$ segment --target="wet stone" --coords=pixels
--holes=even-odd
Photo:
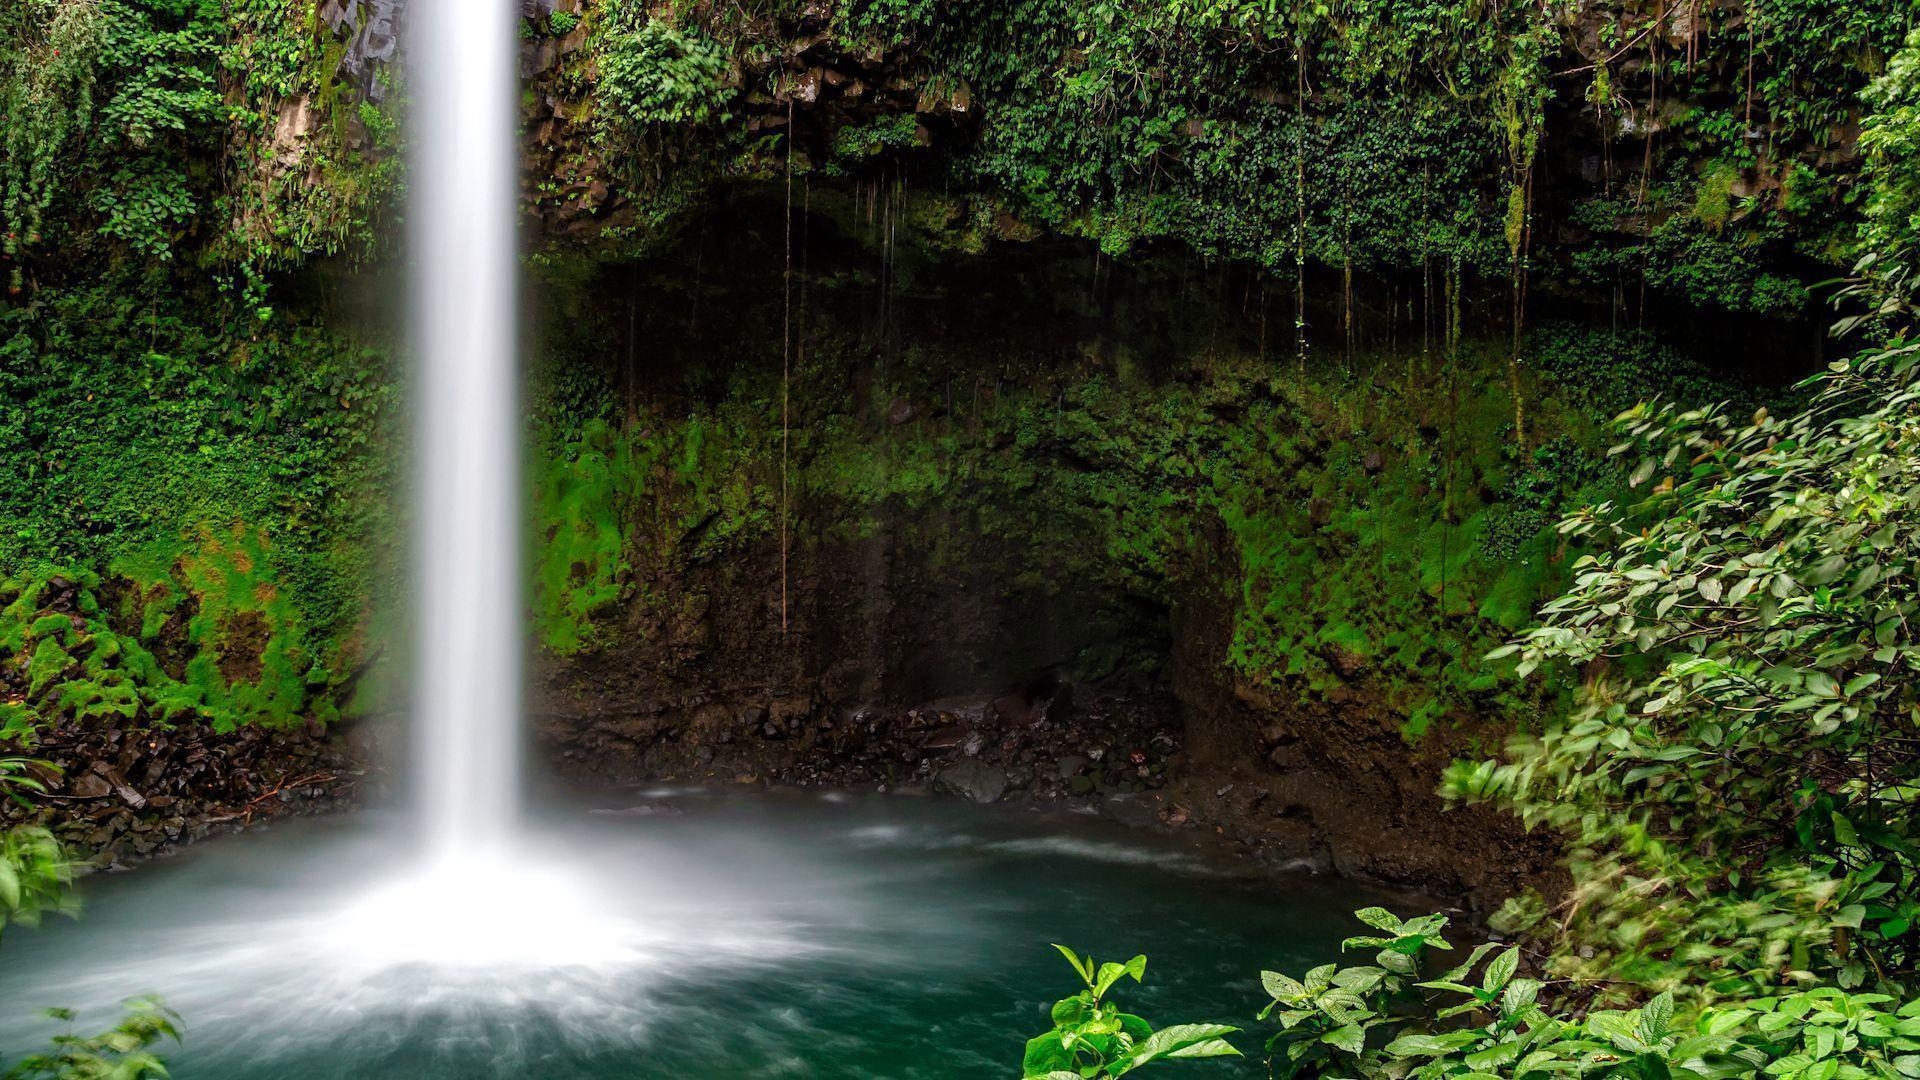
[[[998,801],[1008,790],[1008,777],[1004,770],[973,759],[967,759],[948,767],[935,776],[935,789],[964,797],[981,804],[988,804]]]

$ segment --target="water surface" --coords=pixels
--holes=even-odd
[[[179,1078],[457,1078],[1002,1077],[1016,1075],[1023,1039],[1044,1029],[1050,1000],[1076,989],[1075,976],[1047,944],[1057,940],[1104,959],[1149,954],[1147,985],[1127,988],[1125,1001],[1156,1023],[1209,1019],[1252,1026],[1262,965],[1296,970],[1333,958],[1354,907],[1379,899],[1337,879],[1260,874],[1178,838],[1140,834],[1076,816],[1040,816],[928,798],[647,792],[543,816],[505,864],[475,879],[402,886],[408,867],[390,825],[371,815],[287,823],[196,846],[131,874],[88,880],[83,919],[8,932],[0,946],[0,1060],[41,1044],[58,1026],[36,1016],[47,1005],[80,1008],[87,1030],[111,1022],[121,998],[156,992],[185,1016],[186,1042],[167,1055]],[[1261,1075],[1250,1062],[1182,1064],[1195,1078]]]

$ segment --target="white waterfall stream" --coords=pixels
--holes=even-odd
[[[433,860],[472,859],[506,838],[518,810],[521,676],[520,458],[517,201],[518,2],[506,0],[413,0],[409,3],[406,48],[412,146],[409,193],[411,342],[416,368],[413,401],[416,429],[414,758],[419,817]]]

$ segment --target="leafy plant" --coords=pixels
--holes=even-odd
[[[1513,742],[1506,761],[1455,766],[1447,790],[1460,799],[1499,798],[1530,823],[1560,829],[1572,840],[1576,888],[1568,900],[1556,972],[1576,979],[1677,987],[1707,965],[1711,976],[1693,992],[1742,995],[1826,976],[1846,987],[1901,987],[1916,958],[1916,802],[1920,773],[1911,733],[1920,713],[1920,650],[1909,629],[1920,610],[1914,572],[1920,542],[1920,346],[1899,344],[1832,367],[1811,407],[1791,416],[1731,417],[1724,407],[1641,406],[1623,415],[1620,453],[1641,455],[1631,480],[1650,494],[1632,505],[1601,504],[1569,517],[1560,528],[1604,547],[1576,563],[1574,587],[1543,610],[1544,623],[1493,655],[1512,658],[1521,676],[1552,663],[1580,665],[1590,673],[1584,704],[1569,720]]]
[[[37,826],[18,826],[0,833],[0,933],[10,923],[35,925],[46,912],[71,913],[78,907],[70,892],[75,869],[51,831]],[[21,758],[0,758],[0,795],[22,800],[21,792],[41,791],[44,785],[28,772],[30,768],[52,769],[52,765]]]
[[[1852,993],[1829,986],[1792,994],[1764,996],[1683,1015],[1672,992],[1657,993],[1635,1008],[1580,1011],[1556,1007],[1545,995],[1546,983],[1520,975],[1521,950],[1482,943],[1461,965],[1415,983],[1426,949],[1447,947],[1435,936],[1448,920],[1435,914],[1403,922],[1380,908],[1355,913],[1385,935],[1349,939],[1345,946],[1382,947],[1373,966],[1316,968],[1298,980],[1272,971],[1262,975],[1273,1000],[1267,1009],[1283,1026],[1269,1044],[1274,1075],[1433,1080],[1546,1080],[1551,1077],[1724,1080],[1768,1077],[1795,1080],[1898,1080],[1920,1074],[1920,999],[1887,1009],[1897,1000],[1886,994]]]
[[[1855,271],[1864,278],[1854,293],[1868,301],[1867,313],[1842,322],[1841,330],[1854,330],[1873,320],[1892,320],[1912,312],[1915,292],[1920,290],[1920,182],[1911,165],[1920,155],[1920,29],[1916,29],[1864,95],[1872,107],[1863,124],[1860,140],[1867,192],[1861,242],[1861,262]]]
[[[1153,1062],[1233,1056],[1240,1054],[1223,1037],[1240,1029],[1220,1024],[1179,1024],[1155,1031],[1145,1019],[1122,1011],[1107,995],[1124,977],[1142,982],[1147,957],[1137,956],[1125,963],[1107,962],[1098,964],[1066,947],[1055,945],[1085,983],[1084,989],[1056,1003],[1051,1010],[1053,1030],[1029,1040],[1022,1063],[1025,1080],[1085,1080],[1121,1076]]]
[[[90,1037],[65,1033],[54,1037],[52,1051],[29,1056],[0,1074],[0,1080],[156,1080],[172,1075],[151,1048],[164,1040],[180,1041],[179,1016],[156,999],[144,998],[127,1002],[127,1015],[111,1030]],[[56,1020],[71,1021],[75,1015],[66,1009],[53,1009],[47,1014]]]
[[[723,118],[728,92],[722,80],[729,58],[716,42],[696,29],[661,20],[635,0],[615,0],[600,11],[595,29],[601,106],[612,120],[627,126],[696,124]]]
[[[1436,914],[1405,921],[1376,906],[1355,913],[1361,921],[1385,934],[1347,938],[1342,948],[1379,947],[1375,965],[1342,969],[1334,963],[1316,967],[1297,980],[1280,972],[1262,971],[1262,983],[1271,999],[1258,1018],[1277,1020],[1281,1029],[1266,1042],[1277,1076],[1286,1077],[1340,1067],[1364,1052],[1371,1031],[1391,1021],[1386,1011],[1411,997],[1422,956],[1428,948],[1449,950],[1453,947],[1439,935],[1449,920]],[[1481,946],[1449,977],[1458,978],[1492,946]]]

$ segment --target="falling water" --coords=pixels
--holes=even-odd
[[[519,573],[520,477],[517,347],[517,0],[414,0],[408,5],[407,50],[413,154],[409,195],[412,344],[416,362],[417,486],[414,722],[417,797],[430,857],[439,861],[481,858],[507,835],[517,810],[521,653]]]
[[[639,927],[601,903],[603,893],[552,851],[552,842],[520,835],[521,571],[521,419],[518,389],[518,0],[409,0],[405,28],[413,155],[408,196],[412,260],[409,293],[416,442],[413,746],[416,821],[426,843],[422,859],[408,872],[371,887],[334,925],[383,966],[414,964],[441,971],[617,967],[637,962]],[[485,977],[438,985],[436,993],[471,992],[491,984]],[[530,896],[538,896],[543,919],[524,919]]]

